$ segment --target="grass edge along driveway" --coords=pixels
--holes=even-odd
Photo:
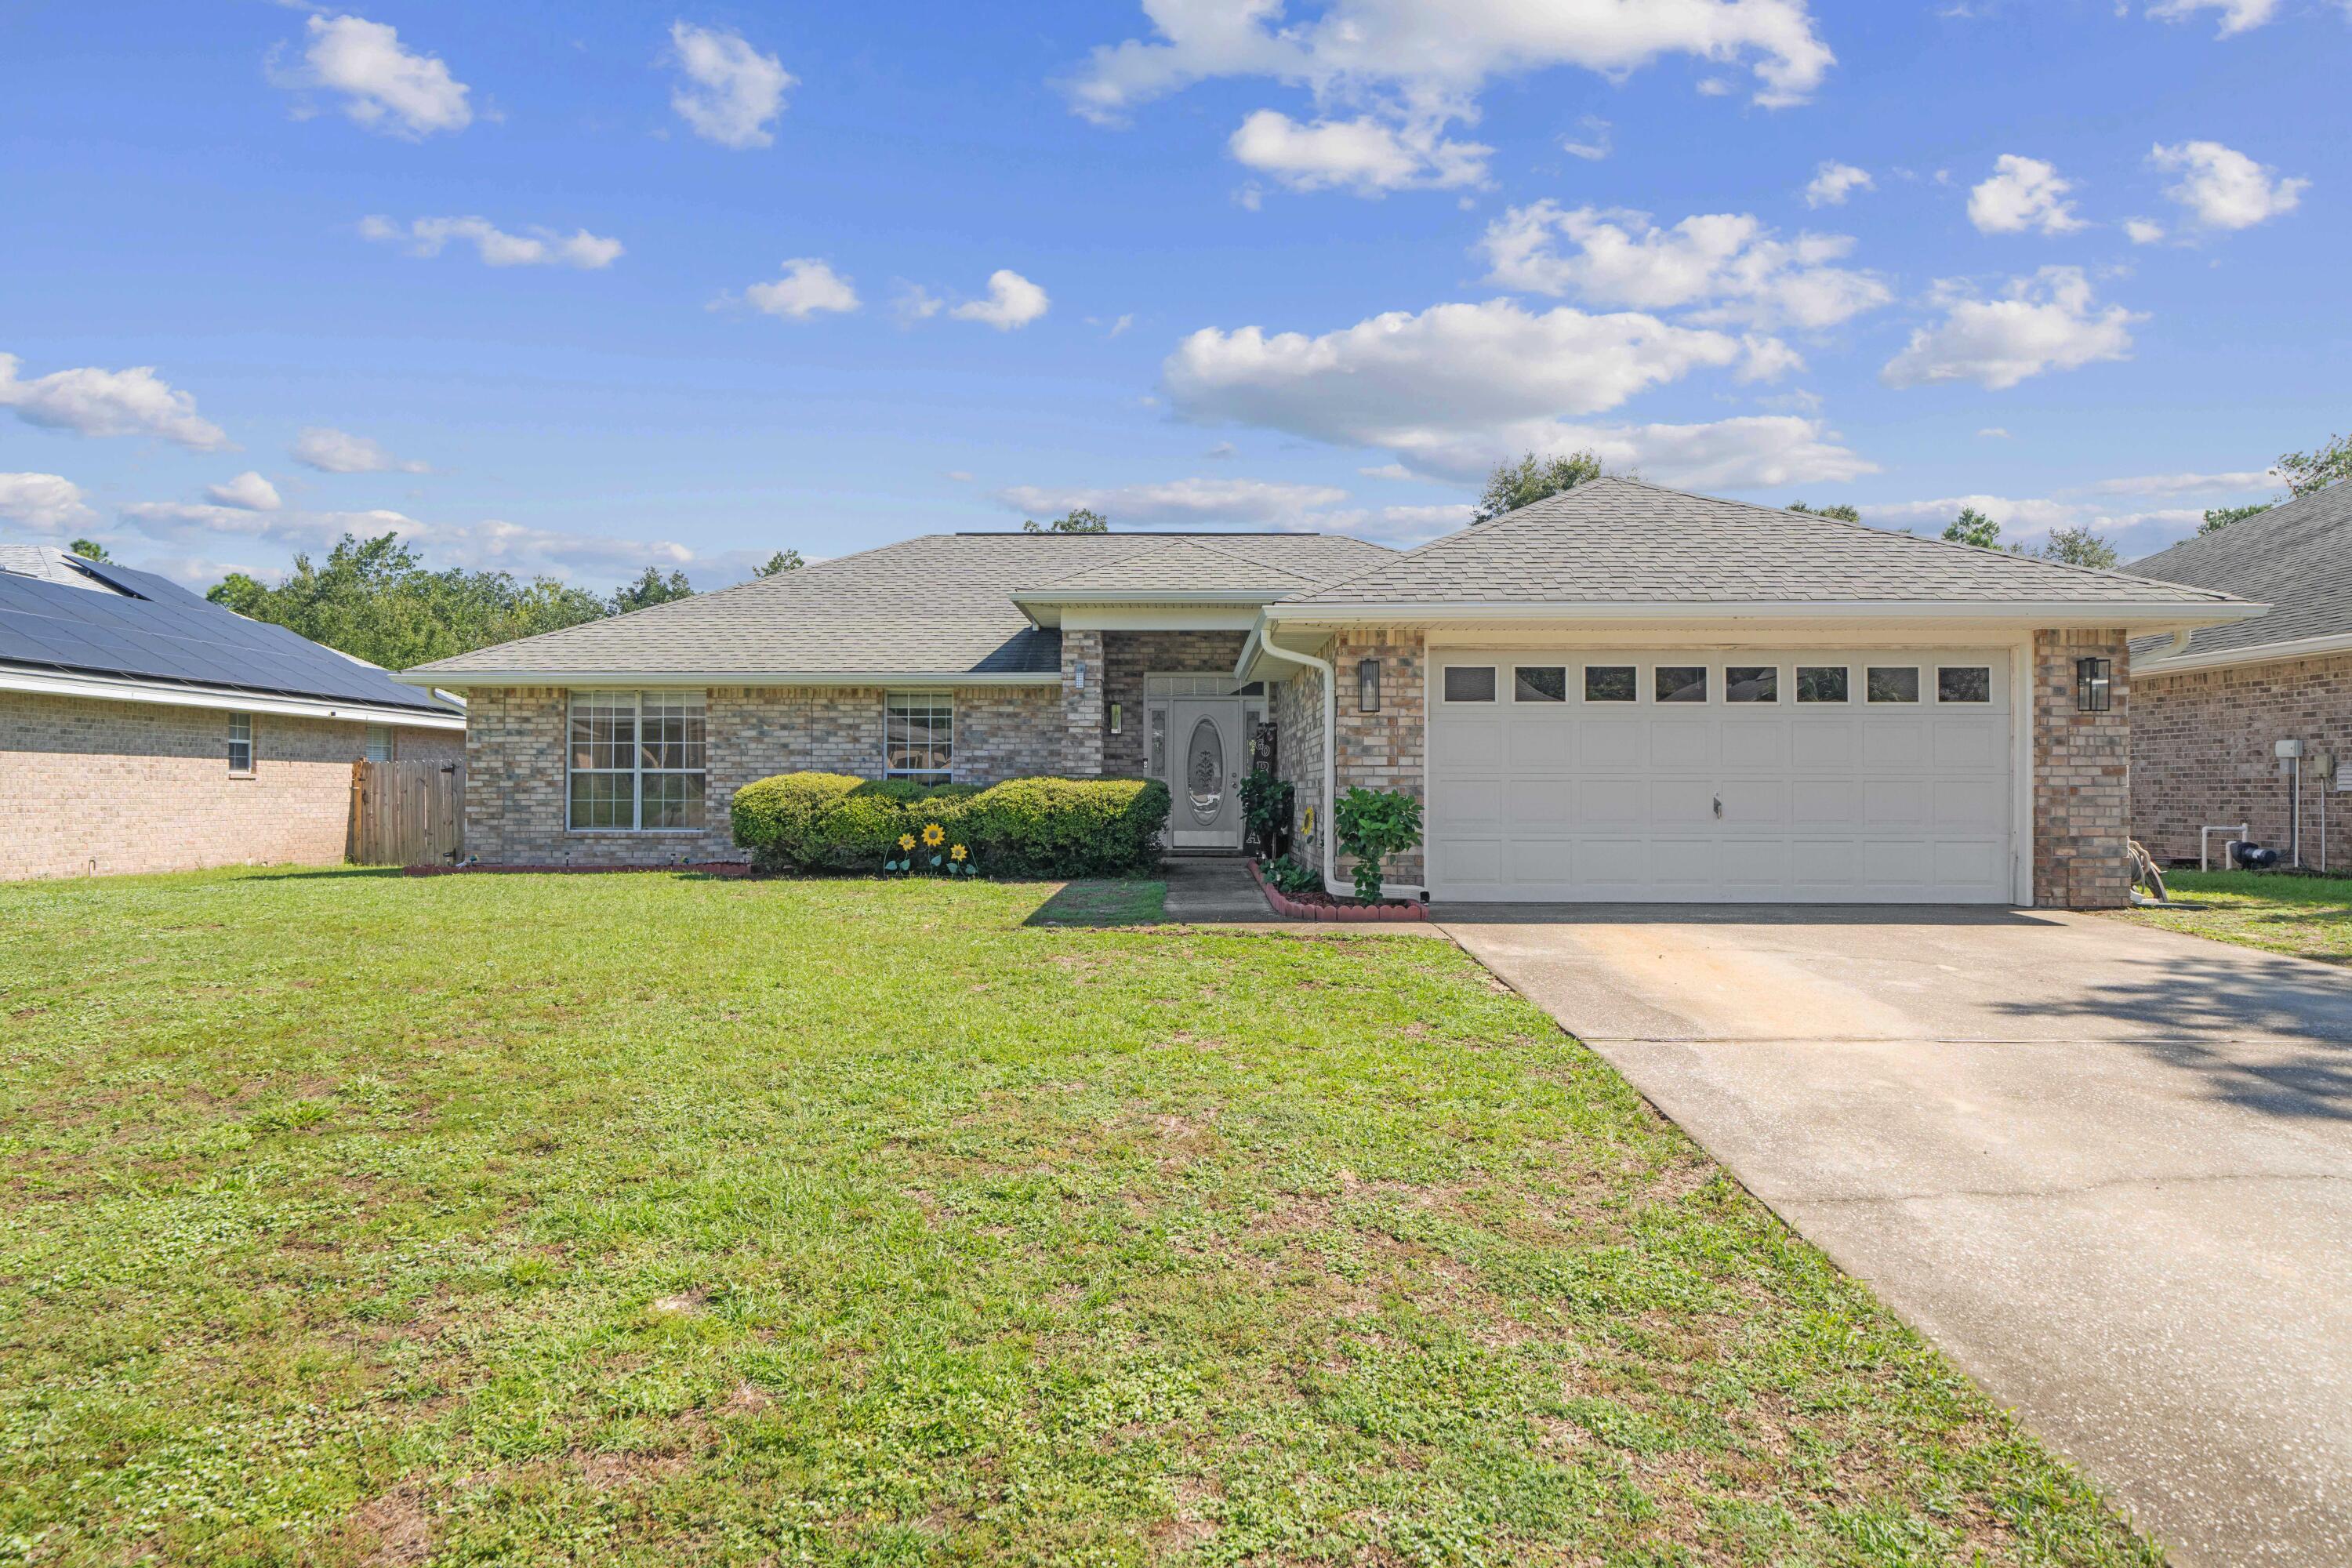
[[[2093,1492],[1866,1293],[1779,1224],[1601,1063],[1448,943],[1399,938],[1030,926],[1050,886],[707,880],[685,876],[442,878],[262,870],[0,888],[0,1562],[213,1563],[2136,1563],[2160,1561]]]
[[[2236,871],[2216,872],[2176,871],[2166,873],[2168,888],[2179,908],[2136,908],[2117,914],[2134,922],[2341,965],[2352,965],[2352,879]]]

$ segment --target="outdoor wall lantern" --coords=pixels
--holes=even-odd
[[[1365,713],[1380,712],[1380,660],[1369,658],[1360,661],[1359,667],[1360,711]]]
[[[1122,733],[1122,703],[1112,702],[1108,705],[1108,730],[1111,734]]]
[[[1073,667],[1074,686],[1076,689],[1082,691],[1086,689],[1087,665],[1084,659],[1074,660]]]
[[[2111,710],[2113,662],[2107,658],[2088,658],[2076,660],[2076,700],[2078,711],[2104,712]]]

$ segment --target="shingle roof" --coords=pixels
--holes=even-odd
[[[2250,648],[2275,643],[2352,633],[2352,482],[2307,494],[2208,534],[2196,536],[2130,565],[2135,574],[2232,594],[2275,606],[2259,619],[2197,630],[2186,652],[2187,657]]]
[[[1114,573],[1124,563],[1203,538],[1214,543],[1166,563],[1171,574],[1152,574],[1156,585],[1180,590],[1196,584],[1178,567],[1230,575],[1238,561],[1296,577],[1289,586],[1325,581],[1392,552],[1344,536],[1296,533],[1245,535],[985,533],[924,536],[636,612],[441,660],[408,673],[460,681],[469,675],[581,674],[605,671],[635,675],[1041,675],[1059,671],[1060,634],[1034,626],[1013,595],[1084,574]]]
[[[1041,596],[1097,592],[1108,595],[1129,595],[1164,592],[1264,591],[1276,595],[1314,586],[1318,579],[1303,572],[1277,566],[1195,538],[1183,538],[1154,550],[1140,551],[1116,560],[1092,563],[1038,589]],[[1366,562],[1374,557],[1376,547],[1367,547],[1360,559]]]
[[[13,551],[0,563],[0,664],[86,675],[107,676],[404,709],[454,717],[457,710],[374,666],[311,642],[283,627],[242,617],[158,575],[107,563],[89,563],[44,546],[38,562]]]
[[[1328,605],[1803,603],[2177,603],[2193,606],[2228,602],[2225,593],[2090,570],[1738,501],[1695,495],[1620,478],[1603,478],[1476,525],[1285,601],[1286,607]]]

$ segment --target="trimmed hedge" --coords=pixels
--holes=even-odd
[[[874,872],[898,853],[898,838],[937,822],[950,842],[966,844],[982,875],[1003,878],[1131,875],[1155,867],[1171,801],[1160,781],[1023,778],[987,786],[921,784],[901,780],[870,781],[835,773],[801,773],[763,778],[736,791],[730,809],[734,843],[752,851],[755,868]]]

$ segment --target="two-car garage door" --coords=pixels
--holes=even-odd
[[[1433,652],[1428,668],[1428,880],[1433,896],[1454,900],[2005,903],[2012,900],[2014,766],[2011,657],[2003,650],[1937,649],[1753,653],[1657,649],[1622,652]]]

